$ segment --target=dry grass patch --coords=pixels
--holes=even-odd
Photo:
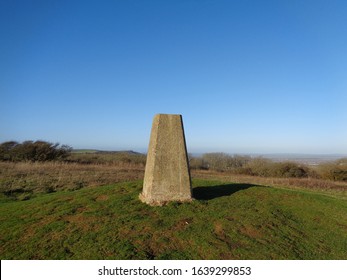
[[[33,163],[27,162],[14,163],[0,162],[0,192],[12,197],[22,200],[28,199],[34,193],[49,193],[61,190],[77,190],[85,187],[105,185],[120,182],[137,180],[143,178],[144,170],[141,165],[128,164],[112,165],[97,165],[72,163],[52,162],[47,162],[43,163],[37,162]]]

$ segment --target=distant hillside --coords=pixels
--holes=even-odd
[[[70,152],[75,153],[97,153],[98,151],[99,150],[85,149],[74,149]]]
[[[86,149],[74,149],[73,148],[72,153],[76,153],[99,154],[127,154],[136,155],[140,155],[143,154],[132,150],[118,151],[106,151],[102,150]]]

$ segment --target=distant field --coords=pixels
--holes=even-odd
[[[8,198],[16,200],[28,200],[42,193],[51,193],[55,192],[76,190],[88,187],[102,186],[117,183],[144,179],[144,163],[140,162],[117,160],[111,163],[111,155],[105,155],[110,158],[110,163],[105,163],[101,164],[93,163],[83,164],[79,163],[51,162],[38,162],[34,163],[26,162],[11,163],[5,162],[0,162],[0,203],[2,198],[6,199]],[[243,175],[235,174],[228,172],[219,172],[211,170],[191,170],[192,178],[208,180],[219,180],[225,182],[247,183],[293,189],[306,190],[322,193],[326,195],[347,199],[347,182],[334,181],[310,178],[278,178]],[[82,154],[83,159],[79,160],[87,161],[91,160],[98,161],[101,157],[97,155],[96,159],[85,158],[86,154]]]
[[[4,197],[0,206],[0,259],[347,259],[347,204],[346,200],[298,190],[290,190],[243,183],[235,183],[196,179],[193,181],[195,201],[186,204],[172,203],[164,207],[151,207],[139,201],[138,196],[142,187],[142,181],[137,181],[98,187],[88,187],[81,189],[38,195],[26,201],[15,201]]]
[[[143,167],[135,165],[131,163],[120,163],[116,165],[98,164],[58,163],[60,162],[30,163],[10,163],[0,162],[0,202],[2,197],[20,200],[27,200],[32,198],[41,193],[49,193],[70,190],[76,190],[93,186],[97,186],[141,179],[143,178],[144,171]]]

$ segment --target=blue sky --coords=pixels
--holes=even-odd
[[[11,140],[23,141],[40,139],[70,145],[75,148],[93,148],[109,150],[131,149],[146,152],[153,116],[157,113],[174,113],[183,115],[189,152],[272,153],[347,153],[347,1],[303,1],[289,0],[277,1],[223,0],[207,1],[144,1],[0,1],[0,93],[1,97],[0,124],[0,142]]]

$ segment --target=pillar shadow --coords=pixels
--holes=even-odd
[[[239,191],[249,189],[247,188],[256,187],[263,187],[261,186],[256,185],[252,184],[236,183],[234,184],[229,184],[210,186],[197,187],[193,188],[193,197],[198,200],[211,200],[215,198],[226,196],[229,196]]]

